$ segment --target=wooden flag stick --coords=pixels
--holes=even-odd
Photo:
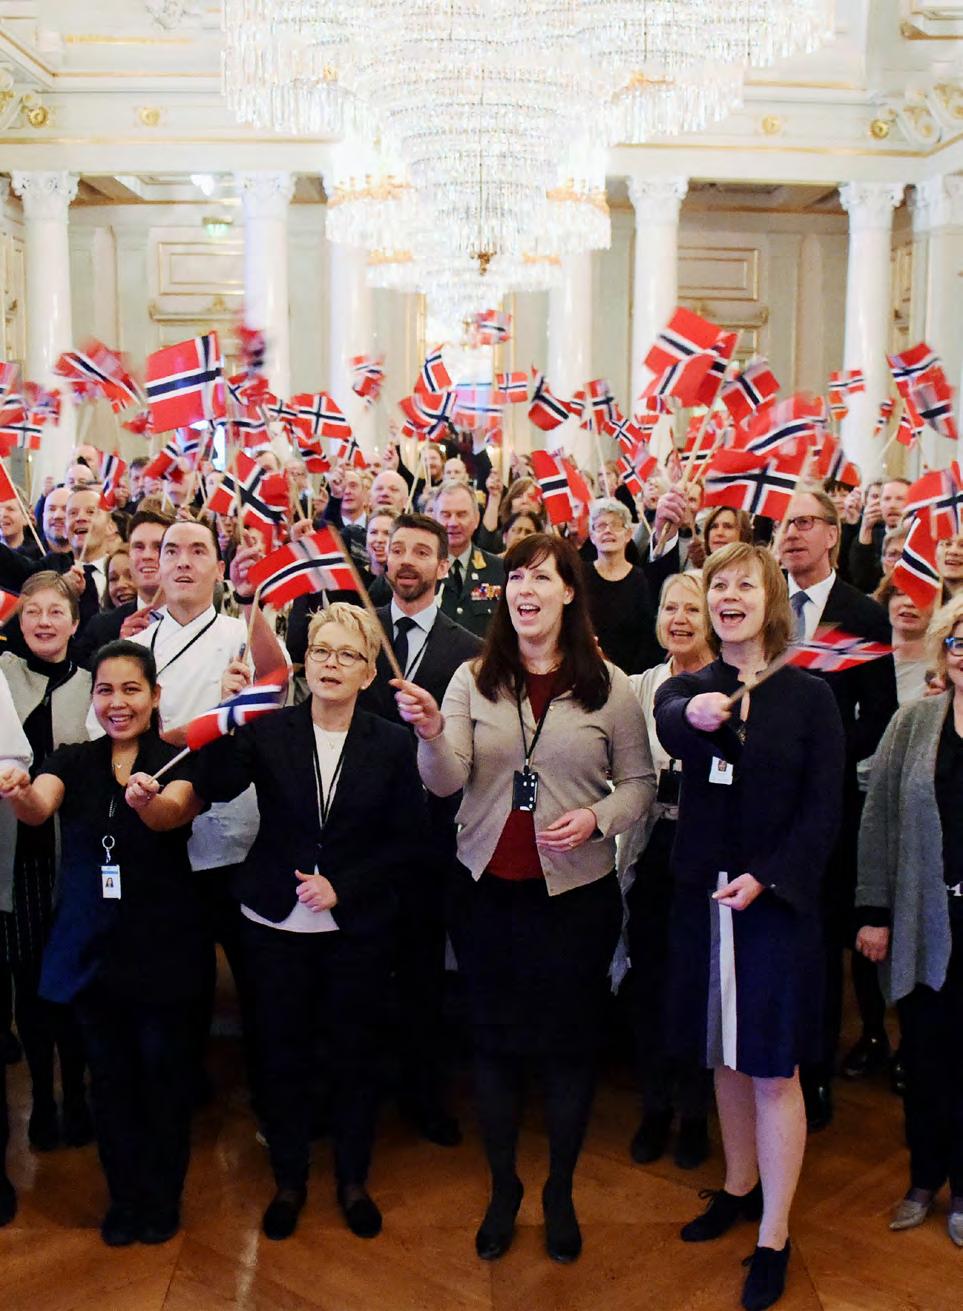
[[[739,703],[741,699],[784,667],[792,658],[795,648],[790,646],[755,676],[749,678],[727,701],[727,708],[731,710]]]
[[[594,432],[594,440],[599,466],[599,477],[605,497],[609,497],[613,494],[610,490],[608,473],[605,468],[601,446],[600,438],[597,427]]]
[[[248,620],[246,649],[249,654],[252,648],[252,641],[253,629],[257,613],[260,607],[260,598],[262,585],[256,588],[252,600]],[[252,667],[253,665],[253,654],[252,656]]]
[[[425,462],[425,448],[427,444],[427,439],[419,444],[416,436],[415,440],[418,454],[411,487],[409,492],[406,510],[410,514],[413,504],[415,491],[420,471],[424,474],[425,487],[428,487],[428,477],[427,466]]]
[[[395,678],[404,681],[405,675],[399,665],[396,655],[353,560],[350,555],[340,534],[334,526],[329,524],[328,528],[343,556],[364,607],[376,626],[383,651]]]
[[[157,781],[185,757],[190,753],[191,747],[184,747],[180,752],[158,770],[152,777],[152,781]]]
[[[19,505],[26,521],[26,525],[29,529],[42,556],[47,554],[35,526],[28,507],[18,486],[10,479]]]
[[[696,468],[695,461],[702,445],[712,412],[711,409],[707,409],[699,429],[695,442],[683,469],[683,475],[677,489],[684,494],[691,478],[691,471]],[[673,530],[671,524],[665,524],[656,545],[656,557],[660,553]]]

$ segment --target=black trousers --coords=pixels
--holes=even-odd
[[[198,1010],[198,1061],[203,1064],[209,1037],[214,1009],[217,978],[216,944],[220,943],[234,979],[242,1025],[242,1043],[247,1081],[256,1110],[254,1052],[252,1027],[251,990],[245,976],[245,958],[241,943],[241,927],[243,920],[239,905],[232,893],[232,885],[239,866],[234,864],[211,869],[198,871],[196,875],[210,926],[211,937],[204,995]]]
[[[677,1110],[684,1119],[706,1117],[711,1098],[712,1075],[697,1063],[671,1057],[666,1050],[666,987],[668,971],[669,927],[673,888],[669,864],[676,822],[662,818],[655,823],[646,847],[637,860],[635,880],[626,897],[629,915],[627,930],[631,969],[628,981],[632,1024],[635,1041],[637,1075],[645,1114],[663,1114]]]
[[[93,1107],[100,1157],[113,1203],[147,1213],[178,1206],[189,1160],[191,1100],[196,1039],[196,1002],[152,1004],[101,989],[95,984],[78,997],[76,1005],[83,1033],[91,1077]]]
[[[17,1028],[30,1072],[34,1108],[52,1109],[54,1102],[54,1058],[55,1050],[59,1060],[63,1101],[69,1107],[85,1100],[84,1079],[85,1059],[80,1027],[71,1007],[50,1002],[40,997],[38,992],[41,964],[39,959],[35,962],[12,966],[11,973],[14,985],[14,1010]]]
[[[898,1003],[902,1032],[902,1050],[906,1073],[905,1113],[912,1187],[938,1191],[948,1179],[953,1196],[963,1197],[963,915],[954,926],[954,943],[945,983],[938,992],[921,984]]]
[[[306,934],[265,927],[244,918],[240,927],[247,977],[251,980],[254,1035],[258,1076],[258,1103],[269,1145],[272,1167],[278,1188],[304,1188],[308,1178],[313,1079],[319,1027],[325,1033],[330,1091],[336,1179],[340,1185],[364,1185],[369,1169],[380,1087],[386,999],[391,967],[391,937],[387,933],[365,937],[339,932]]]

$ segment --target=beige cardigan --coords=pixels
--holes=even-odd
[[[655,794],[655,778],[641,708],[623,671],[608,664],[612,683],[609,698],[599,710],[586,713],[568,692],[553,700],[531,762],[540,779],[535,815],[536,831],[542,830],[567,811],[585,807],[595,812],[599,834],[570,853],[539,852],[550,896],[600,879],[615,867],[615,836],[645,815]],[[442,706],[446,729],[437,739],[418,742],[418,762],[422,780],[431,792],[443,797],[465,789],[458,815],[458,856],[477,880],[487,868],[511,809],[513,773],[523,768],[524,756],[515,698],[503,695],[493,703],[480,694],[469,662],[453,675]],[[536,726],[527,697],[521,703],[527,738],[530,743]]]

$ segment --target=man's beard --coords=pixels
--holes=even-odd
[[[420,577],[415,591],[408,593],[399,591],[399,582],[387,575],[389,584],[393,593],[400,596],[409,603],[420,599],[435,587],[433,583]],[[409,587],[413,586],[413,580],[406,579],[401,581],[400,587]]]

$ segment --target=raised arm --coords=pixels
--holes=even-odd
[[[474,747],[474,730],[470,712],[470,689],[472,678],[470,663],[465,663],[457,670],[450,683],[444,698],[442,712],[426,726],[416,728],[419,737],[418,750],[418,768],[425,786],[436,796],[450,796],[465,786],[472,772]],[[404,715],[400,701],[398,711]]]
[[[62,803],[65,791],[63,782],[56,775],[42,774],[32,783],[26,770],[17,765],[8,765],[0,769],[0,797],[9,803],[14,814],[19,821],[31,826],[39,826],[52,816]]]
[[[130,776],[125,796],[128,805],[137,813],[144,824],[154,832],[163,832],[188,824],[200,813],[203,803],[195,792],[191,783],[185,780],[174,780],[162,787],[153,777],[143,772]]]

